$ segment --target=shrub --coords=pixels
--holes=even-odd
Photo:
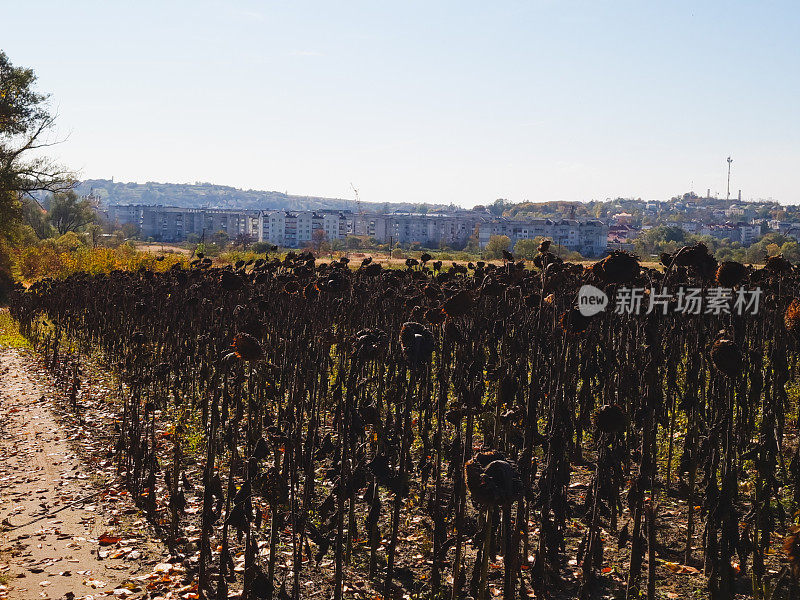
[[[257,254],[262,254],[266,253],[270,249],[272,245],[266,242],[255,242],[249,247],[253,252]]]
[[[59,243],[63,237],[56,241],[47,240],[35,246],[30,246],[14,251],[12,256],[16,270],[23,279],[30,281],[45,277],[62,278],[77,272],[84,271],[92,274],[107,273],[116,269],[134,271],[143,267],[157,271],[163,271],[178,263],[186,266],[188,262],[185,256],[174,253],[167,254],[160,261],[155,253],[137,251],[131,243],[125,243],[116,248],[103,247],[93,248],[81,246],[71,250],[68,243]]]

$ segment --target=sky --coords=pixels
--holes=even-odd
[[[0,46],[14,65],[32,67],[58,115],[56,135],[65,140],[51,152],[83,178],[112,178],[117,181],[206,182],[304,195],[354,198],[354,186],[363,201],[453,203],[467,207],[503,198],[510,201],[593,200],[622,197],[664,200],[691,190],[726,196],[727,156],[732,156],[731,195],[800,205],[797,176],[800,157],[800,12],[794,2],[569,0],[530,0],[525,2],[419,1],[227,1],[0,1]]]

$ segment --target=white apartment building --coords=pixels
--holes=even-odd
[[[479,239],[481,247],[485,247],[493,235],[506,235],[511,241],[512,250],[514,244],[521,239],[533,239],[537,237],[542,237],[550,239],[555,243],[588,257],[600,256],[605,253],[608,241],[608,226],[602,222],[597,220],[581,221],[570,219],[553,220],[549,219],[536,219],[528,221],[512,220],[504,218],[499,218],[480,225]]]
[[[315,232],[319,230],[323,231],[327,240],[344,239],[348,234],[348,218],[345,212],[332,210],[320,211],[291,211],[275,210],[273,211],[262,211],[259,218],[258,236],[259,240],[286,247],[304,247],[316,241]]]
[[[119,205],[109,207],[109,218],[123,224],[132,222],[140,227],[142,238],[168,242],[183,242],[190,233],[208,237],[222,230],[232,239],[244,233],[255,239],[283,247],[302,248],[318,241],[320,236],[314,232],[322,231],[327,241],[342,240],[349,235],[374,238],[383,243],[420,244],[426,247],[446,246],[463,247],[476,233],[481,246],[485,246],[492,235],[507,235],[514,245],[517,240],[544,237],[587,256],[601,256],[606,250],[608,226],[599,221],[581,221],[566,219],[546,219],[514,220],[493,217],[485,212],[462,210],[446,213],[417,214],[413,213],[354,213],[344,210],[292,211],[281,210],[237,211],[222,209],[192,209],[175,207]]]

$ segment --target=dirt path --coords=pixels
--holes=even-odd
[[[114,597],[141,598],[147,594],[148,573],[166,558],[150,539],[144,522],[137,517],[138,512],[119,486],[108,489],[109,483],[115,482],[115,472],[109,463],[88,464],[77,455],[75,445],[82,435],[79,429],[68,429],[56,419],[55,393],[27,353],[16,349],[0,348],[0,523],[0,599],[65,598],[69,599]],[[74,501],[97,494],[83,503]],[[43,519],[28,523],[45,515]]]
[[[188,256],[192,255],[192,251],[186,248],[177,245],[154,243],[145,243],[136,243],[135,246],[137,250],[154,254],[176,253]]]

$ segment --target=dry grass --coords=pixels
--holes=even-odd
[[[188,256],[192,255],[192,251],[186,248],[177,245],[156,243],[136,242],[135,245],[136,250],[159,255],[162,254],[168,254],[173,253]]]
[[[10,315],[8,309],[0,309],[0,348],[23,348],[29,346],[29,342],[20,334],[16,323]]]

